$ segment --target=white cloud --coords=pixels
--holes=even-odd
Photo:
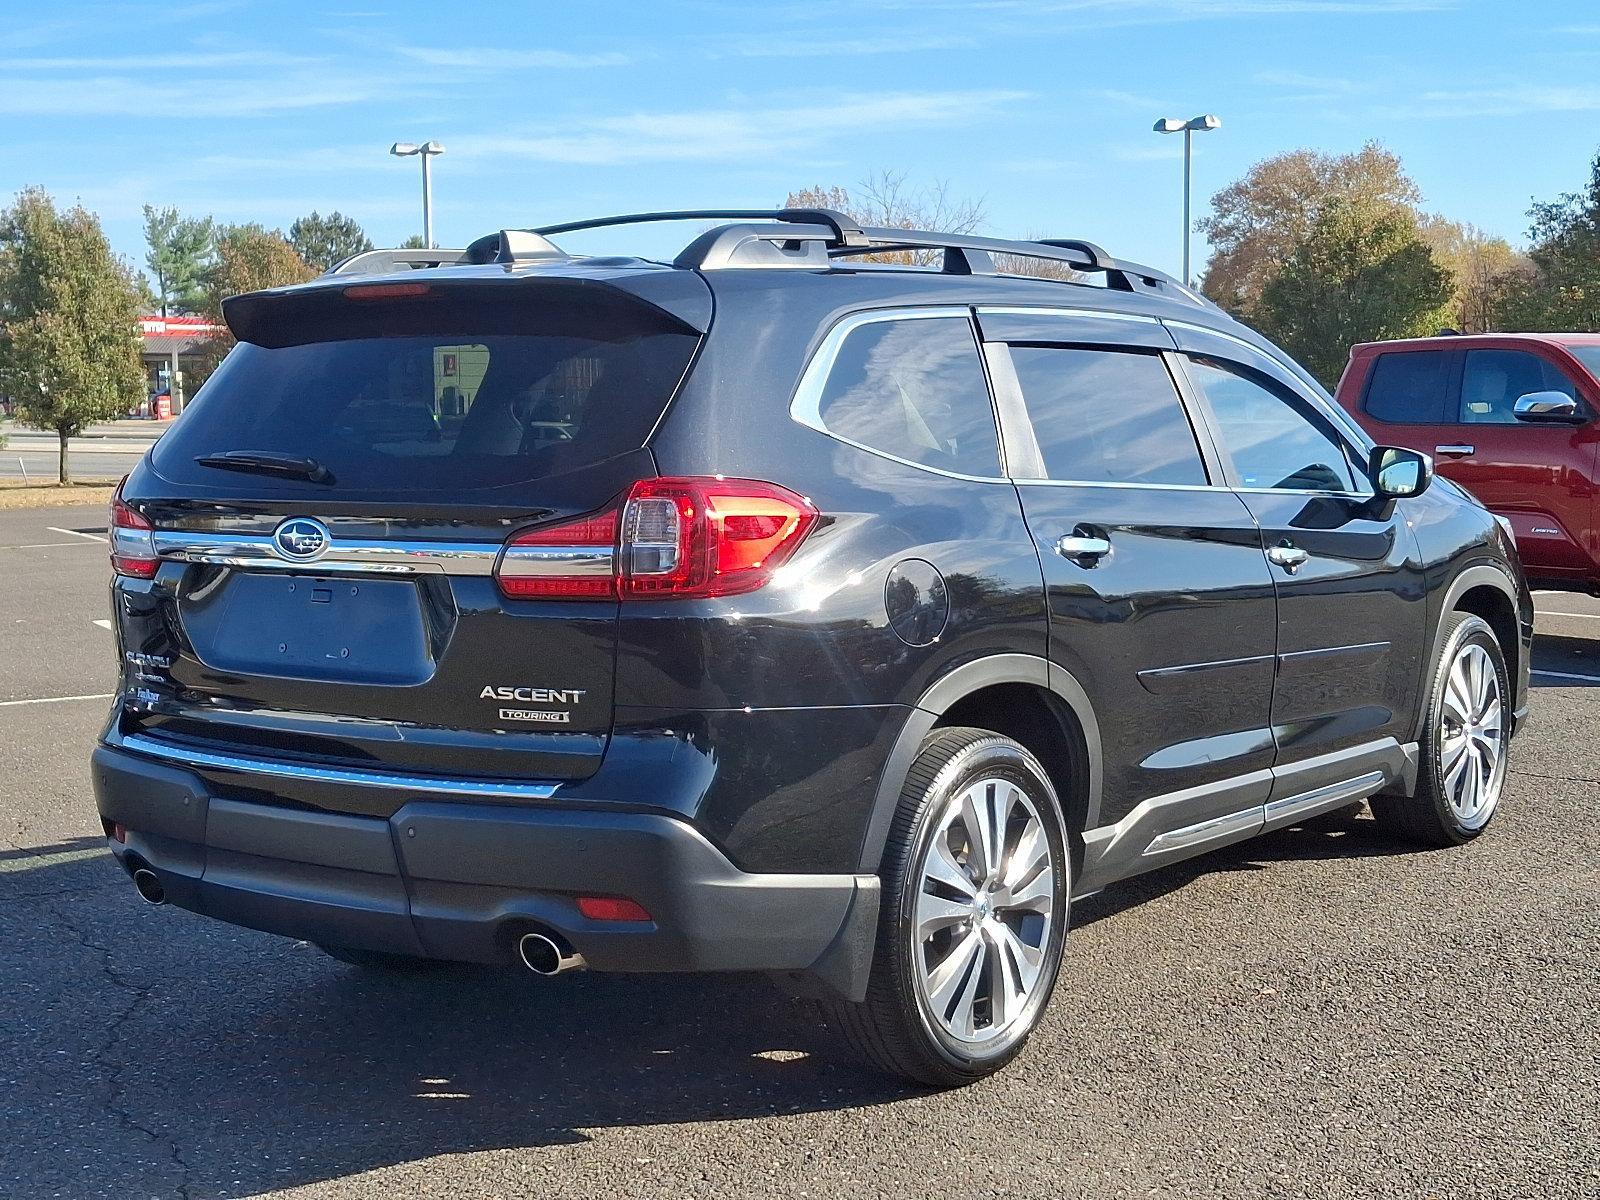
[[[193,80],[156,87],[143,80],[113,76],[18,79],[13,72],[0,79],[0,115],[46,117],[110,116],[129,119],[158,117],[196,120],[244,117],[368,101],[385,93],[385,86],[379,81],[318,75],[254,81],[230,81],[225,87],[211,81]]]
[[[889,33],[867,36],[841,37],[791,31],[731,39],[712,48],[713,57],[776,58],[846,57],[888,54],[905,54],[976,46],[976,39],[970,35],[938,35],[907,33]]]
[[[616,52],[579,53],[549,49],[508,49],[491,45],[463,48],[448,48],[402,45],[394,48],[399,55],[429,65],[455,69],[488,71],[542,69],[577,69],[626,65],[634,60],[628,54]]]
[[[1392,119],[1486,117],[1513,116],[1538,113],[1575,113],[1600,111],[1600,86],[1591,85],[1559,86],[1512,85],[1477,89],[1437,90],[1419,93],[1404,104],[1384,107],[1378,111],[1380,115]]]
[[[464,155],[497,156],[588,165],[624,165],[651,162],[701,162],[764,159],[809,148],[842,134],[911,126],[964,124],[1028,96],[1025,92],[992,90],[936,93],[885,93],[842,95],[818,104],[771,108],[746,107],[595,117],[566,123],[570,133],[461,137],[456,148]]]

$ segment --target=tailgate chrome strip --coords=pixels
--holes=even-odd
[[[332,538],[325,553],[307,562],[286,559],[277,552],[270,536],[225,533],[154,530],[152,538],[157,557],[226,566],[300,571],[314,574],[360,572],[391,574],[433,573],[490,576],[501,549],[500,543],[451,542]]]
[[[511,797],[525,799],[549,799],[555,794],[558,785],[547,783],[500,782],[453,777],[400,775],[386,772],[321,767],[294,762],[211,752],[173,744],[137,734],[123,734],[107,740],[107,745],[176,764],[211,768],[250,774],[284,777],[315,782],[451,795]]]

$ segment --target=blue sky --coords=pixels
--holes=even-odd
[[[312,208],[352,214],[384,245],[420,228],[418,165],[386,154],[391,141],[438,139],[448,151],[435,165],[436,238],[448,246],[500,228],[638,208],[776,205],[792,187],[855,182],[882,169],[983,202],[989,233],[1089,237],[1123,256],[1178,270],[1182,139],[1151,133],[1155,118],[1217,112],[1224,128],[1196,138],[1196,206],[1260,158],[1301,145],[1346,152],[1375,137],[1401,155],[1432,209],[1518,241],[1530,201],[1580,187],[1600,140],[1600,6],[1580,0],[814,0],[755,3],[574,3],[372,0],[104,3],[58,0],[0,21],[0,200],[31,183],[99,212],[118,252],[142,260],[139,206],[147,202],[279,227]],[[688,239],[685,233],[594,237],[571,248],[666,253]]]

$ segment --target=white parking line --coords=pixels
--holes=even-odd
[[[81,547],[86,544],[82,542],[59,542],[55,543],[45,543],[14,545],[0,546],[0,550],[18,549],[25,550],[44,548],[56,548]]]
[[[1576,681],[1600,683],[1600,676],[1538,669],[1532,669],[1530,674],[1538,676]]]
[[[79,695],[0,701],[0,707],[7,707],[80,701],[101,700],[112,698],[114,694],[103,694]]]
[[[112,629],[112,622],[108,619],[93,619],[91,623],[108,631]]]
[[[108,539],[99,535],[74,530],[55,527],[46,527],[49,531],[85,539],[99,543],[107,543]]]

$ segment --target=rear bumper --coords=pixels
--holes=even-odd
[[[232,923],[301,939],[402,954],[480,962],[511,962],[517,937],[534,929],[557,932],[595,969],[611,971],[759,971],[812,973],[847,995],[863,988],[876,926],[878,882],[874,876],[742,872],[688,822],[660,814],[422,799],[406,803],[388,819],[351,816],[214,797],[196,773],[103,744],[92,756],[93,784],[101,817],[127,828],[127,844],[111,843],[126,869],[145,864],[159,876],[169,903]],[[594,922],[581,916],[574,900],[579,895],[625,896],[642,904],[653,917],[649,922]]]

